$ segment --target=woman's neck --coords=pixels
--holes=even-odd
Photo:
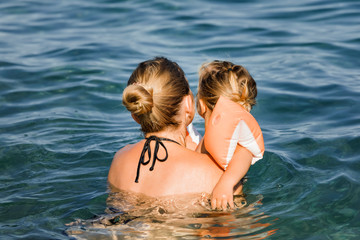
[[[174,128],[170,128],[170,127],[166,129],[158,132],[148,133],[145,134],[145,137],[155,136],[159,137],[166,138],[173,140],[179,143],[180,145],[185,146],[186,128],[182,127]]]

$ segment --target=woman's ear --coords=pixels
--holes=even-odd
[[[194,99],[192,94],[190,94],[184,97],[185,105],[185,123],[187,127],[193,120],[195,114],[195,110]]]
[[[134,120],[139,124],[140,124],[139,118],[134,114],[132,113],[131,115]]]

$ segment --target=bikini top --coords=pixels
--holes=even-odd
[[[148,165],[151,159],[151,149],[150,145],[151,141],[155,141],[155,146],[153,156],[153,161],[151,166],[149,170],[153,172],[156,160],[158,160],[162,162],[166,161],[168,157],[168,153],[166,148],[163,142],[161,141],[167,141],[176,143],[180,145],[179,143],[171,139],[159,137],[153,135],[144,139],[146,139],[146,141],[142,150],[139,161],[137,169],[137,173],[135,181],[137,184],[139,179],[140,169],[141,165]],[[157,155],[159,150],[160,145],[164,149],[166,154],[164,158],[160,159]],[[148,154],[148,158],[145,162],[145,157],[146,151]]]

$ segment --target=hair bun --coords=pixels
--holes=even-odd
[[[138,84],[133,84],[126,87],[123,93],[123,100],[122,100],[125,107],[132,113],[138,116],[146,114],[151,112],[153,107],[153,100],[152,89],[148,90],[143,86]]]

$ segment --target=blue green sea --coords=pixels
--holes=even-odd
[[[30,0],[2,0],[0,4],[0,239],[287,239],[346,239],[360,239],[360,1],[354,0],[255,1],[217,0],[66,0],[52,1]],[[203,62],[215,60],[228,60],[246,67],[257,82],[258,90],[257,104],[252,112],[262,129],[266,148],[264,158],[251,167],[245,184],[246,206],[231,212],[214,212],[205,207],[189,210],[183,200],[170,210],[159,207],[172,205],[164,200],[152,205],[136,206],[123,195],[113,196],[108,187],[107,174],[114,154],[118,149],[143,138],[138,127],[121,103],[122,92],[131,73],[138,63],[156,56],[164,56],[178,63],[185,71],[193,92],[197,91],[198,69]],[[202,117],[196,116],[193,123],[200,133],[205,133]],[[127,219],[113,224],[104,224],[115,217]]]

